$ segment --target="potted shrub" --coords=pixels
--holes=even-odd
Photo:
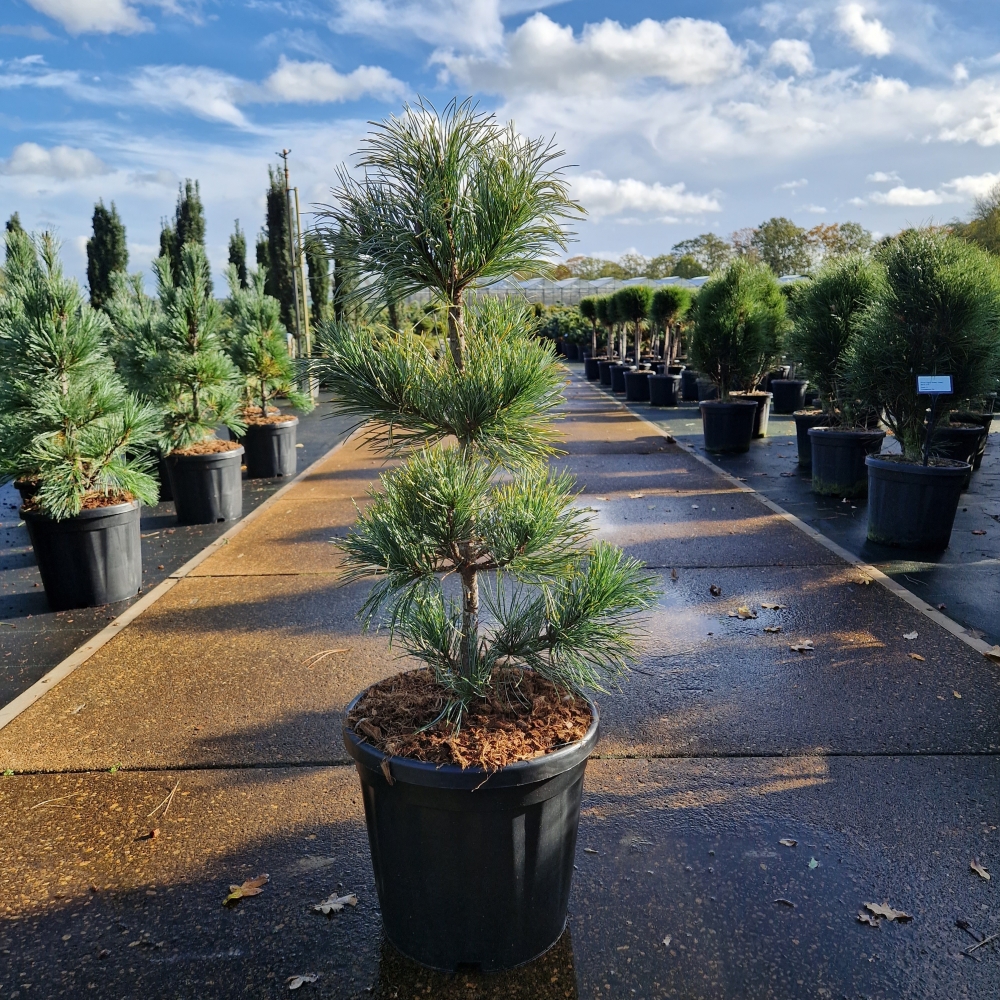
[[[901,445],[902,455],[868,456],[869,488],[868,538],[873,542],[939,550],[947,546],[969,463],[924,455],[924,436],[949,419],[948,406],[982,396],[993,389],[1000,366],[1000,274],[994,257],[959,238],[924,230],[909,230],[887,243],[877,254],[885,270],[884,282],[871,308],[863,315],[852,351],[850,374],[854,391],[864,404],[879,410]],[[954,395],[928,414],[928,398],[917,393],[917,374],[951,375]]]
[[[287,332],[280,319],[280,302],[265,292],[265,268],[250,271],[245,288],[235,267],[231,266],[226,274],[231,288],[226,308],[231,324],[229,334],[230,354],[244,381],[244,404],[241,417],[247,429],[242,436],[248,477],[252,479],[295,475],[297,461],[296,442],[297,416],[283,413],[271,403],[280,396],[286,399],[299,411],[309,411],[314,406],[311,396],[298,390],[295,385],[295,371],[287,346]]]
[[[757,385],[780,351],[780,339],[785,319],[784,297],[768,266],[740,258],[703,285],[696,300],[695,323],[690,352],[694,367],[708,377],[717,388],[719,399],[700,401],[706,450],[716,452],[743,452],[748,451],[760,410],[757,397],[732,392],[734,386],[751,387]]]
[[[525,140],[467,105],[451,105],[442,116],[423,105],[385,123],[370,137],[361,163],[368,175],[358,182],[342,172],[328,238],[341,259],[369,262],[375,283],[389,276],[404,288],[427,287],[446,302],[461,341],[440,360],[408,337],[332,328],[317,368],[343,411],[372,420],[371,438],[407,461],[384,475],[355,528],[340,544],[353,575],[377,577],[361,616],[389,623],[394,641],[427,666],[371,686],[349,705],[343,734],[362,784],[375,878],[386,936],[404,955],[447,971],[469,962],[489,971],[524,963],[556,943],[564,928],[585,762],[596,741],[596,710],[582,693],[602,678],[619,673],[631,651],[632,615],[654,599],[641,566],[608,545],[591,545],[583,511],[573,505],[571,483],[544,467],[554,441],[552,422],[564,380],[550,346],[532,338],[523,305],[489,298],[466,310],[443,281],[423,270],[423,256],[442,262],[438,275],[469,259],[500,274],[531,263],[510,248],[529,244],[540,260],[560,234],[559,218],[571,210],[545,194],[564,190],[545,143]],[[506,752],[497,729],[540,734],[531,750]],[[483,224],[503,218],[505,230],[485,242]],[[448,169],[434,175],[438,150]],[[458,230],[450,225],[457,216],[469,221]]]
[[[689,289],[679,286],[664,286],[657,289],[652,295],[649,312],[649,320],[652,328],[663,331],[664,345],[662,356],[666,364],[671,365],[677,353],[677,339],[674,334],[674,328],[679,325],[690,309],[692,300]]]
[[[0,307],[0,480],[20,483],[25,500],[20,513],[26,523],[49,604],[55,610],[106,604],[136,596],[141,588],[140,503],[156,504],[157,490],[150,454],[159,424],[157,412],[130,393],[116,371],[106,345],[111,329],[106,315],[86,304],[76,282],[63,277],[54,241],[46,233],[37,244],[18,231],[7,234],[7,258]]]
[[[598,300],[595,296],[581,298],[578,308],[581,316],[591,324],[591,346],[590,355],[585,362],[585,376],[590,381],[595,381],[599,379],[600,372],[599,367],[597,340],[598,310],[597,306]]]
[[[606,340],[605,357],[599,361],[599,379],[602,386],[611,386],[611,368],[614,363],[615,352],[614,347],[614,321],[610,295],[598,296],[595,305],[598,321],[606,333]]]
[[[795,412],[799,466],[812,470],[812,488],[816,493],[846,497],[861,497],[867,495],[868,479],[865,457],[880,450],[885,434],[877,428],[877,415],[855,399],[848,384],[848,365],[860,318],[873,302],[880,286],[882,269],[878,263],[861,255],[853,255],[824,266],[810,283],[801,285],[793,301],[794,324],[790,342],[792,351],[817,389],[819,409]]]

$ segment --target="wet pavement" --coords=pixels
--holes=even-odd
[[[98,608],[80,609],[54,613],[48,607],[26,529],[18,514],[20,498],[12,483],[0,488],[0,705],[6,704],[103,628],[142,596]],[[178,526],[172,500],[150,508],[144,508],[141,517],[143,592],[148,592],[231,527],[235,521],[212,525]],[[298,470],[302,471],[347,435],[352,422],[349,418],[324,416],[320,408],[299,418],[297,441]],[[243,514],[248,514],[284,485],[288,479],[247,479],[244,473]]]
[[[587,385],[569,386],[564,465],[575,473],[601,533],[646,561],[662,579],[663,597],[649,617],[642,658],[623,690],[600,698],[602,737],[588,770],[567,933],[547,956],[504,976],[430,974],[402,958],[382,939],[357,781],[339,740],[341,712],[360,688],[407,665],[378,634],[361,634],[353,617],[366,585],[337,586],[338,555],[323,539],[344,532],[381,462],[350,440],[0,734],[0,818],[5,877],[0,885],[0,996],[277,997],[295,974],[319,973],[299,996],[406,998],[918,998],[993,997],[1000,988],[1000,946],[961,954],[977,937],[1000,930],[996,884],[973,873],[970,861],[1000,872],[999,668],[882,587],[866,584],[853,568]],[[889,903],[913,917],[909,922],[858,923],[864,903]],[[229,886],[268,873],[262,894],[223,908]],[[326,918],[312,907],[332,892],[357,894],[359,904]],[[814,652],[793,651],[808,638]]]

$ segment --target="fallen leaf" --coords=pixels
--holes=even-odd
[[[861,586],[867,586],[874,582],[872,578],[866,575],[862,575],[862,576],[852,581],[854,584]]]
[[[797,846],[797,840],[790,838],[784,838],[779,840],[779,844],[791,848]]]
[[[795,476],[796,474],[792,472],[783,472],[779,474],[782,477],[788,477],[790,478]]]
[[[962,696],[958,691],[954,690],[953,689],[953,698],[961,700]]]
[[[941,611],[946,610],[947,606],[947,605],[943,603],[939,603],[936,608]]]
[[[641,493],[628,494],[630,499],[639,499],[644,498],[645,494]]]
[[[394,784],[395,780],[391,773],[390,765],[388,757],[384,757],[380,766],[383,775],[390,786]]]
[[[986,535],[986,531],[982,529],[977,529],[970,532],[974,535],[981,536]]]
[[[699,509],[699,505],[696,504],[692,504],[691,507],[693,509]]]
[[[894,909],[886,901],[882,904],[876,904],[865,902],[863,905],[871,914],[877,917],[884,917],[890,921],[897,921],[902,922],[911,920],[912,916],[903,911]]]
[[[795,904],[789,900],[784,898],[776,898],[773,902],[793,909],[797,907]]]
[[[779,633],[783,630],[781,626],[764,626],[764,632],[769,633]]]
[[[984,657],[993,662],[1000,663],[1000,645],[996,645],[983,652]]]
[[[586,853],[591,854],[595,854],[595,855],[599,853],[597,850],[589,847],[587,847],[583,849],[585,854]]]
[[[675,567],[671,571],[670,577],[672,581],[676,582],[679,578]]]
[[[598,496],[593,498],[595,499],[595,500],[607,502],[608,498],[607,497]]]
[[[735,610],[737,611],[729,612],[728,617],[739,618],[743,620],[753,619],[757,619],[757,613],[746,606],[742,605]]]
[[[810,652],[814,651],[814,646],[812,640],[805,640],[801,643],[797,644],[793,644],[789,646],[790,651],[802,653]]]
[[[354,893],[342,896],[338,896],[334,892],[327,899],[313,906],[314,911],[328,915],[342,911],[346,905],[356,906],[358,901]]]
[[[910,640],[916,639],[918,636],[918,631],[912,631],[907,633],[904,633],[902,637],[905,639]]]
[[[662,943],[665,947],[669,947],[672,939],[671,935],[666,935],[663,940]]]
[[[877,926],[878,922],[877,918],[863,911],[859,911],[857,917],[858,922],[872,926]]]
[[[808,863],[808,868],[812,870],[819,866],[819,862],[813,857],[811,857]]]
[[[780,604],[772,603],[762,603],[760,608],[767,610],[781,610],[786,609],[786,606]]]
[[[306,983],[315,983],[321,975],[313,972],[289,976],[286,981],[289,985],[289,990],[296,990]]]
[[[915,652],[911,652],[907,654],[911,658],[917,661],[925,662],[925,657]]]
[[[246,897],[254,896],[262,892],[262,888],[269,880],[269,875],[264,874],[248,881],[247,879],[242,885],[230,885],[230,891],[224,901],[223,905],[228,905]]]
[[[718,585],[712,584],[709,589],[712,596],[715,597],[721,596],[721,589]]]
[[[991,880],[991,875],[984,867],[979,864],[978,860],[973,860],[970,864],[970,869],[983,879],[987,881]]]

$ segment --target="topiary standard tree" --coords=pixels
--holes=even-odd
[[[785,301],[772,271],[766,265],[741,258],[734,261],[702,286],[696,299],[694,332],[690,351],[694,366],[714,381],[719,389],[720,399],[727,400],[734,385],[751,392],[780,354],[785,324]]]
[[[857,336],[850,344],[849,377],[851,390],[864,404],[877,410],[900,442],[906,460],[921,462],[929,399],[917,392],[917,374],[950,374],[954,389],[949,404],[964,402],[994,390],[1000,367],[1000,271],[994,258],[980,248],[955,237],[924,230],[908,230],[887,243],[875,254],[885,273],[873,303],[859,319]],[[941,407],[931,428],[948,420],[948,407]]]
[[[623,325],[632,324],[634,340],[634,353],[635,363],[638,364],[641,358],[642,330],[647,320],[652,298],[652,289],[643,285],[631,285],[623,288],[615,293],[616,313],[619,320]]]
[[[365,141],[358,163],[364,174],[360,180],[341,167],[333,204],[319,214],[328,221],[321,232],[336,263],[339,283],[341,267],[357,270],[372,279],[354,284],[353,296],[373,302],[389,296],[398,301],[426,289],[442,300],[447,309],[450,351],[459,371],[465,365],[464,297],[472,286],[514,273],[547,275],[553,268],[543,253],[566,246],[569,235],[562,221],[579,216],[583,209],[569,199],[567,182],[552,164],[561,154],[550,141],[519,136],[511,125],[501,126],[492,115],[479,112],[471,100],[450,103],[441,114],[425,101],[378,125]]]
[[[86,248],[88,261],[87,274],[90,291],[90,303],[93,308],[103,308],[112,294],[112,279],[114,274],[127,271],[128,255],[125,229],[113,201],[109,211],[100,200],[95,206],[92,221],[93,235],[87,242]]]
[[[818,400],[830,426],[853,425],[863,418],[848,388],[848,364],[861,318],[875,300],[883,280],[882,267],[866,256],[855,255],[839,259],[823,267],[812,281],[799,284],[791,302],[793,326],[789,342],[791,352],[803,365],[805,373],[817,390]]]
[[[19,480],[33,496],[28,505],[58,522],[78,515],[85,506],[104,506],[135,500],[155,505],[158,491],[150,472],[149,450],[154,445],[158,422],[157,412],[128,391],[117,372],[105,344],[111,328],[106,314],[85,304],[79,285],[63,275],[55,242],[47,233],[36,242],[17,229],[7,232],[5,282],[0,307],[0,481]]]
[[[663,356],[668,365],[672,362],[676,345],[672,336],[673,326],[681,321],[691,307],[692,298],[688,289],[680,286],[665,286],[657,289],[653,294],[651,299],[648,318],[653,329],[662,329],[664,333],[664,349]]]
[[[598,320],[597,297],[585,297],[580,300],[579,307],[580,315],[591,323],[591,356],[596,358],[597,354],[597,326]]]
[[[609,361],[614,357],[614,322],[610,296],[605,295],[597,297],[595,307],[598,321],[606,333],[606,353]]]

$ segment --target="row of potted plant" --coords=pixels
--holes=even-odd
[[[263,274],[254,274],[247,289],[231,274],[230,298],[223,305],[213,297],[208,261],[197,243],[183,248],[180,278],[175,285],[168,260],[156,260],[157,298],[144,295],[140,278],[119,276],[105,311],[91,308],[76,282],[63,275],[54,239],[9,232],[0,312],[0,478],[16,483],[48,600],[53,609],[104,604],[134,596],[141,588],[139,509],[169,490],[181,524],[207,523],[239,517],[242,511],[242,457],[246,449],[249,475],[291,474],[295,465],[294,418],[281,414],[270,402],[280,394],[304,409],[312,402],[297,391],[276,301],[263,294]],[[220,440],[215,433],[221,425],[244,440]]]

